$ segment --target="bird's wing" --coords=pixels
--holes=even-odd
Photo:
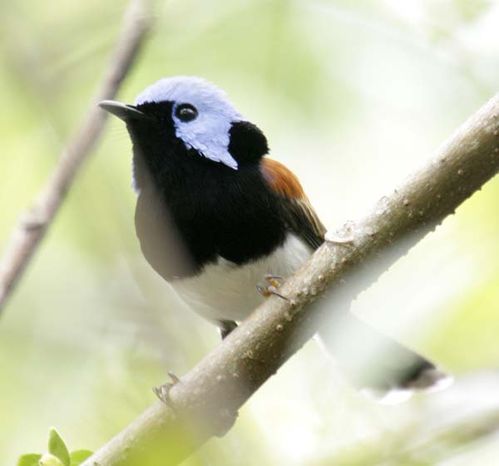
[[[324,237],[326,230],[310,203],[300,183],[297,178],[289,169],[279,162],[268,158],[263,158],[261,164],[261,171],[270,188],[282,199],[287,223],[290,229],[314,249],[318,248],[324,241]]]

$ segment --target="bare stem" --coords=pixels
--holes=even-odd
[[[24,214],[13,232],[0,266],[0,311],[4,308],[5,304],[27,267],[65,198],[81,166],[97,143],[103,131],[108,114],[97,107],[97,102],[114,97],[136,58],[152,23],[151,16],[146,0],[132,0],[124,16],[122,29],[113,54],[98,90],[92,100],[86,115],[80,127],[70,139],[62,151],[58,163],[43,189],[34,201],[30,210]]]
[[[222,435],[231,427],[241,406],[295,352],[316,332],[321,319],[344,310],[344,304],[349,302],[394,262],[449,215],[465,200],[499,171],[499,98],[498,94],[466,122],[458,130],[440,149],[434,160],[406,180],[400,187],[381,199],[366,217],[344,228],[352,239],[347,245],[327,241],[300,270],[286,281],[280,291],[288,300],[271,297],[172,388],[169,394],[174,410],[159,402],[155,404],[85,462],[83,466],[154,466],[178,464],[213,435]],[[310,305],[327,291],[328,306]],[[345,236],[343,232],[337,232],[337,236]]]

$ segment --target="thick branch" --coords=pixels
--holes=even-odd
[[[85,462],[85,466],[165,465],[178,463],[213,435],[220,435],[230,428],[241,406],[283,363],[314,334],[327,306],[309,306],[327,289],[329,314],[337,308],[331,302],[343,305],[352,299],[384,270],[458,207],[466,199],[499,171],[499,94],[466,122],[443,146],[434,160],[374,206],[370,214],[356,223],[345,227],[345,233],[354,238],[351,245],[326,242],[305,266],[287,281],[280,291],[289,301],[274,297],[270,298],[183,378],[170,392],[174,411],[158,402]]]
[[[107,114],[97,107],[97,102],[114,97],[137,56],[151,25],[151,16],[146,5],[147,0],[132,0],[125,14],[121,32],[109,64],[98,90],[92,100],[88,111],[80,127],[69,141],[60,156],[59,161],[48,181],[31,208],[20,221],[13,233],[0,266],[0,312],[24,272],[68,192],[83,162],[90,154],[102,133]]]

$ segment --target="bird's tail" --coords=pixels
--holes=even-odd
[[[333,330],[327,332],[323,331],[319,332],[321,339],[339,366],[359,389],[364,389],[382,401],[389,402],[402,400],[408,398],[415,390],[436,389],[443,388],[451,383],[452,379],[439,369],[429,360],[379,332],[349,313],[335,320],[333,325],[329,325]]]

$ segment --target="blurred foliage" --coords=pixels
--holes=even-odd
[[[17,463],[17,466],[78,466],[93,453],[88,450],[75,450],[70,453],[63,439],[55,429],[50,429],[47,452],[42,454],[26,454],[21,456]]]
[[[206,77],[226,89],[242,112],[266,131],[273,155],[298,172],[312,201],[330,228],[356,217],[428,157],[448,134],[497,90],[499,79],[499,5],[482,0],[365,0],[354,2],[343,0],[173,0],[155,3],[156,29],[120,94],[128,102],[144,87],[164,75],[193,74]],[[24,451],[44,450],[46,426],[55,425],[66,434],[69,444],[97,449],[155,399],[150,388],[162,382],[168,369],[181,375],[219,342],[216,330],[186,309],[141,258],[133,230],[134,195],[130,187],[130,143],[120,122],[110,121],[105,140],[85,166],[47,238],[0,321],[0,450],[4,464],[13,464]],[[422,395],[401,406],[378,406],[352,389],[312,341],[245,405],[235,427],[225,438],[211,441],[186,465],[418,464],[496,464],[499,447],[492,434],[481,442],[441,441],[433,421],[452,422],[459,413],[497,408],[498,379],[489,373],[498,366],[499,266],[498,179],[487,185],[356,300],[353,311],[459,374],[456,387],[438,395]],[[39,0],[22,0],[2,3],[0,54],[1,140],[0,245],[5,245],[15,221],[47,179],[65,140],[80,121],[112,49],[126,1],[121,0],[76,2],[65,0],[50,8]],[[414,431],[434,433],[434,447],[425,455]],[[400,451],[409,447],[413,464]]]

